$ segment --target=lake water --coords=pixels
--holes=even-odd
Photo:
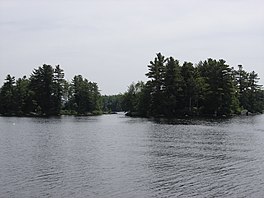
[[[137,118],[126,117],[122,114],[93,117],[75,117],[67,116],[59,118],[32,118],[0,117],[0,197],[15,197],[19,198],[40,197],[97,197],[101,198],[170,197],[264,197],[264,115],[231,118],[227,120],[206,120],[202,121],[194,120],[159,121]]]

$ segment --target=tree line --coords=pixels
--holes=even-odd
[[[29,78],[25,76],[16,80],[13,76],[7,75],[4,83],[0,90],[0,114],[10,116],[10,115],[21,116],[49,116],[65,114],[70,115],[96,115],[104,113],[109,113],[121,111],[126,111],[129,116],[157,117],[205,116],[229,116],[235,114],[241,114],[241,112],[261,113],[264,108],[264,91],[261,85],[258,85],[258,74],[254,72],[246,72],[240,64],[237,69],[229,66],[224,60],[207,59],[196,64],[189,62],[185,62],[181,65],[179,61],[172,57],[166,58],[159,52],[154,59],[148,66],[147,82],[139,82],[131,84],[126,92],[122,94],[106,96],[101,95],[97,83],[88,80],[80,75],[77,75],[69,82],[64,79],[64,72],[59,65],[54,67],[46,64],[33,70]]]
[[[79,75],[74,76],[71,82],[67,82],[64,78],[64,72],[59,65],[54,67],[44,64],[43,66],[33,70],[33,71],[29,78],[25,76],[16,80],[14,76],[8,75],[7,76],[4,83],[0,90],[0,114],[4,115],[31,116],[50,116],[64,114],[79,115],[100,114],[101,110],[101,97],[97,83],[91,82]]]
[[[230,66],[223,60],[218,60],[210,59],[202,61],[195,65],[190,62],[184,62],[181,66],[178,60],[172,57],[166,58],[159,52],[154,60],[148,65],[148,72],[146,75],[149,80],[145,83],[143,82],[133,83],[129,86],[127,91],[124,95],[123,102],[123,109],[128,112],[128,115],[150,117],[148,116],[162,117],[197,116],[229,116],[243,112],[260,113],[264,110],[264,91],[258,83],[259,79],[258,74],[253,71],[248,73],[243,68],[240,64],[237,70]]]

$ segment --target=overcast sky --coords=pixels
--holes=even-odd
[[[160,52],[167,57],[172,56],[181,61],[190,61],[195,63],[208,58],[225,59],[229,65],[236,67],[238,64],[242,64],[247,71],[256,71],[261,79],[260,83],[264,85],[264,0],[258,0],[44,0],[0,0],[0,80],[1,86],[6,75],[10,74],[20,78],[24,75],[29,76],[33,69],[46,63],[54,66],[58,64],[65,70],[66,79],[71,80],[74,75],[79,74],[91,81],[97,82],[103,94],[115,94],[126,91],[128,85],[139,80],[146,81],[147,66],[154,58],[156,53]]]

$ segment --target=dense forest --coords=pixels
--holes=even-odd
[[[52,66],[44,64],[43,66],[34,70],[29,78],[24,77],[16,79],[8,74],[0,91],[0,112],[2,115],[35,116],[47,116],[65,114],[77,115],[100,114],[101,112],[101,96],[97,84],[89,81],[80,75],[75,76],[69,84],[64,78],[64,73],[58,64],[54,69]]]
[[[74,76],[70,83],[64,79],[64,72],[59,65],[54,67],[45,64],[41,67],[35,68],[29,78],[25,76],[16,80],[13,76],[7,75],[4,83],[0,90],[0,114],[10,116],[39,116],[68,115],[98,115],[104,113],[112,113],[120,111],[126,111],[128,115],[132,116],[153,117],[170,117],[193,116],[229,116],[237,114],[241,114],[241,112],[262,113],[264,106],[264,91],[261,85],[258,85],[258,75],[254,72],[247,73],[240,64],[236,70],[228,65],[224,60],[218,60],[208,59],[195,65],[190,62],[184,62],[181,66],[178,60],[172,57],[166,58],[159,52],[154,60],[148,65],[147,82],[142,82],[132,83],[124,94],[113,95],[111,96],[101,95],[97,83],[91,82],[79,75]]]
[[[237,70],[230,66],[223,60],[216,60],[210,59],[202,61],[195,65],[190,62],[184,62],[181,66],[178,60],[172,57],[166,58],[159,52],[154,60],[148,65],[148,72],[146,75],[149,79],[145,84],[144,82],[132,83],[124,95],[123,104],[123,109],[129,113],[127,114],[132,116],[157,117],[170,117],[193,116],[212,116],[216,117],[229,116],[243,112],[260,113],[264,110],[264,91],[258,83],[258,74],[253,71],[249,73],[243,70],[242,65],[239,65]]]

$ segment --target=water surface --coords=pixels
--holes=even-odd
[[[159,121],[154,121],[146,119],[126,117],[122,114],[91,117],[76,117],[66,116],[59,118],[30,118],[0,117],[0,197],[107,197],[128,198],[139,197],[264,197],[264,115],[232,118],[227,120],[211,120]]]

